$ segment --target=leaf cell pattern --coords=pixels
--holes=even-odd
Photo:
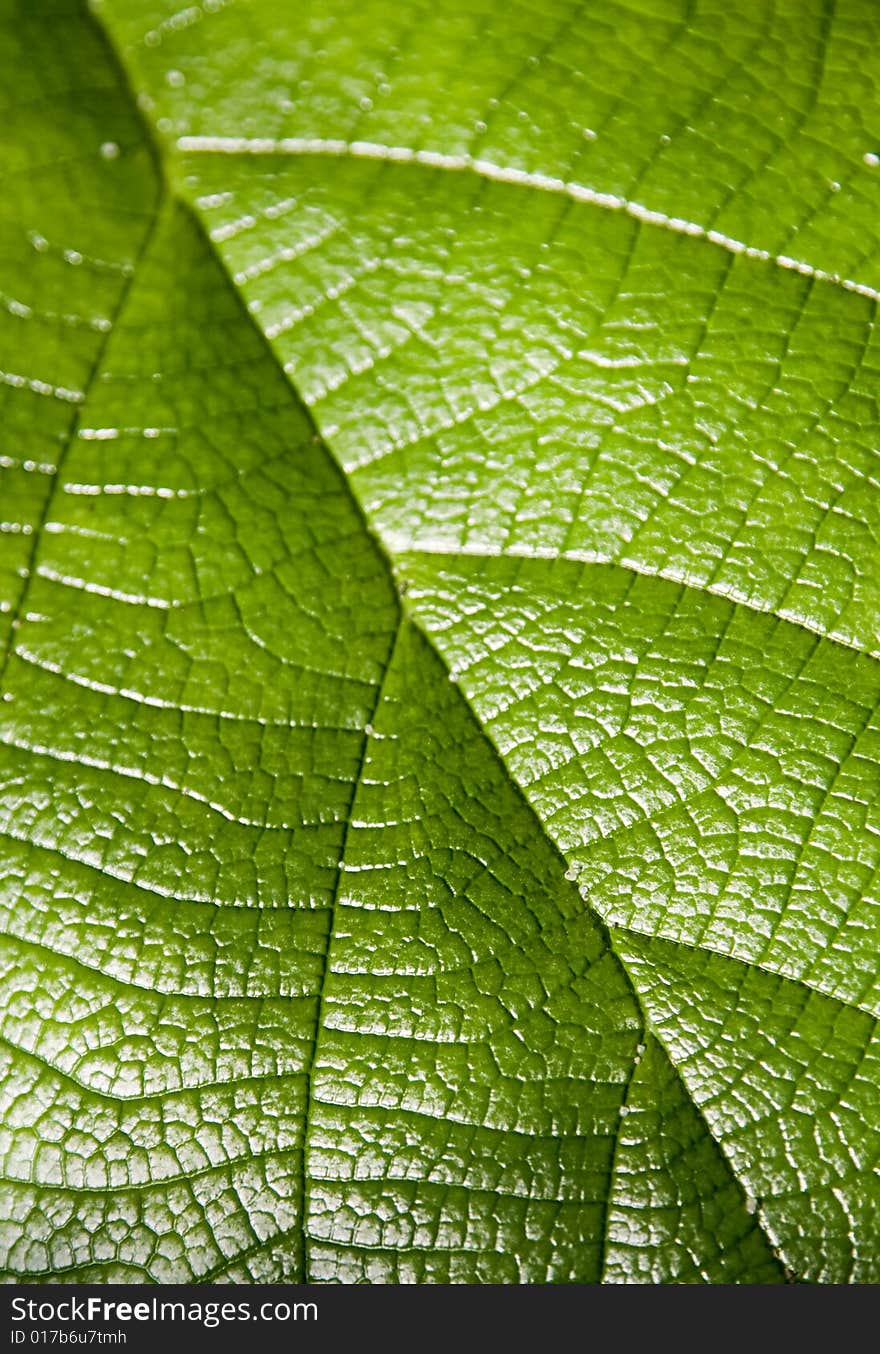
[[[4,4],[0,49],[6,67],[0,231],[0,727],[3,959],[2,1273],[9,1281],[877,1283],[877,911],[880,652],[877,297],[876,16],[867,5],[660,5],[648,16],[616,4],[305,3],[294,12],[269,0]]]

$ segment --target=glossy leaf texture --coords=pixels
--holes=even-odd
[[[4,941],[1,1270],[8,1281],[878,1283],[880,728],[880,488],[877,484],[880,260],[880,19],[867,0],[769,5],[382,0],[101,1],[3,2],[0,234],[0,681],[0,872]]]

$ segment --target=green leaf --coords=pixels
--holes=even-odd
[[[690,7],[662,0],[640,13],[616,4],[309,3],[103,0],[92,17],[74,0],[36,6],[2,0],[3,193],[0,197],[0,647],[0,900],[3,910],[3,1275],[38,1281],[878,1283],[877,973],[880,751],[878,352],[878,15],[869,4]]]

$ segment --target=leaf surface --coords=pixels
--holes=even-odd
[[[102,3],[96,21],[67,0],[49,15],[6,2],[2,52],[11,65],[0,275],[5,429],[0,547],[6,1072],[4,1273],[34,1281],[877,1282],[877,983],[878,590],[876,108],[869,6],[630,10],[615,6],[317,5]]]

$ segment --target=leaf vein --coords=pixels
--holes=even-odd
[[[233,137],[200,135],[178,137],[177,148],[182,154],[213,154],[347,158],[371,160],[391,164],[403,164],[450,172],[469,172],[491,181],[564,196],[585,205],[626,214],[643,224],[668,230],[675,234],[701,239],[728,252],[794,272],[843,289],[874,301],[880,301],[880,290],[854,279],[846,278],[798,259],[759,248],[696,222],[673,216],[617,194],[606,193],[579,183],[540,172],[532,172],[465,154],[447,154],[437,151],[363,141],[299,137]]]

